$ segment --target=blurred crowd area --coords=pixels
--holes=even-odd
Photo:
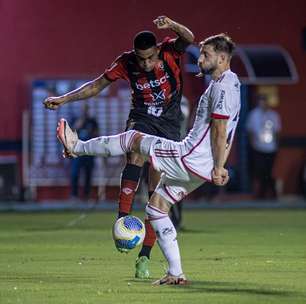
[[[227,165],[230,173],[230,183],[221,189],[206,183],[188,198],[194,201],[211,201],[227,199],[282,200],[289,197],[302,198],[306,197],[306,126],[302,123],[306,109],[305,96],[306,44],[305,1],[298,0],[293,4],[287,1],[272,1],[246,4],[241,0],[228,2],[204,3],[200,1],[179,4],[173,0],[165,1],[156,0],[154,5],[138,1],[127,2],[116,0],[106,6],[103,1],[93,0],[89,6],[87,2],[66,0],[61,2],[51,1],[44,3],[43,9],[39,0],[22,2],[15,0],[3,0],[0,6],[5,13],[2,17],[2,63],[0,88],[3,93],[1,98],[0,129],[0,202],[15,201],[75,200],[71,195],[72,162],[61,157],[61,148],[56,139],[56,126],[58,119],[63,116],[71,122],[77,119],[81,112],[84,101],[68,104],[56,111],[46,111],[41,103],[46,97],[59,95],[77,88],[85,82],[98,76],[122,53],[131,49],[134,35],[141,30],[155,31],[158,39],[174,35],[171,31],[158,31],[152,21],[158,16],[164,13],[189,27],[195,33],[195,44],[189,47],[182,63],[185,98],[182,109],[185,114],[182,130],[182,137],[191,128],[199,98],[211,79],[195,77],[198,72],[197,59],[199,52],[198,42],[210,35],[224,32],[230,35],[238,45],[232,61],[232,70],[237,73],[242,84],[240,121],[231,155]],[[130,106],[130,92],[126,83],[117,82],[102,93],[87,101],[89,116],[96,121],[99,135],[115,134],[124,130]],[[120,175],[125,161],[123,157],[104,159],[96,157],[94,161],[89,199],[99,201],[117,201]],[[146,200],[146,182],[144,178],[138,192],[139,201]],[[82,172],[79,179],[81,189],[86,177]]]

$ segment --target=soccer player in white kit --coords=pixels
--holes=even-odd
[[[206,181],[212,182],[220,186],[225,185],[229,179],[228,172],[224,166],[229,153],[239,118],[240,104],[240,83],[236,74],[230,70],[230,62],[235,45],[229,36],[222,34],[209,37],[200,43],[200,54],[198,62],[202,75],[209,74],[212,78],[211,82],[199,101],[193,128],[183,141],[177,142],[145,134],[132,130],[113,136],[103,136],[86,141],[78,140],[77,134],[71,130],[66,120],[62,119],[58,122],[57,135],[64,147],[64,156],[75,157],[83,155],[98,155],[107,157],[112,156],[122,155],[128,152],[137,152],[149,158],[155,169],[162,173],[160,181],[146,207],[146,214],[157,236],[158,243],[169,265],[167,274],[159,280],[153,283],[158,285],[167,284],[186,284],[187,280],[183,273],[176,231],[168,215],[171,205],[179,201]]]

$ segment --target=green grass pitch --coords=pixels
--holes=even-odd
[[[306,210],[195,210],[184,212],[184,232],[179,233],[179,241],[185,274],[192,283],[188,286],[151,286],[151,282],[163,275],[166,265],[157,245],[153,250],[151,260],[152,279],[143,281],[134,279],[134,265],[137,249],[126,255],[118,253],[114,247],[111,235],[111,228],[116,212],[103,212],[91,213],[73,227],[66,227],[80,213],[0,213],[0,303],[46,304],[51,303],[134,303],[206,303],[236,303],[306,303]],[[142,213],[135,214],[142,217]]]

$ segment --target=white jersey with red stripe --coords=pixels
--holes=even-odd
[[[182,157],[182,161],[185,167],[194,174],[204,179],[210,180],[213,167],[213,161],[210,130],[212,119],[227,119],[227,145],[229,148],[232,142],[239,118],[240,104],[240,83],[237,75],[230,70],[226,70],[217,80],[212,80],[204,93],[200,98],[193,127],[183,142],[188,152]]]

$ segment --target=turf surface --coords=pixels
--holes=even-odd
[[[179,239],[185,274],[193,283],[187,287],[171,286],[151,287],[151,281],[163,275],[165,263],[157,245],[152,252],[151,266],[152,280],[137,280],[133,278],[136,250],[127,255],[118,253],[114,248],[110,230],[115,214],[109,212],[92,213],[70,227],[67,225],[78,217],[80,213],[44,213],[26,214],[6,213],[0,214],[0,303],[134,303],[236,303],[306,303],[306,210],[233,210],[227,211],[217,210],[197,211],[184,212],[184,224],[187,229],[179,234]]]

